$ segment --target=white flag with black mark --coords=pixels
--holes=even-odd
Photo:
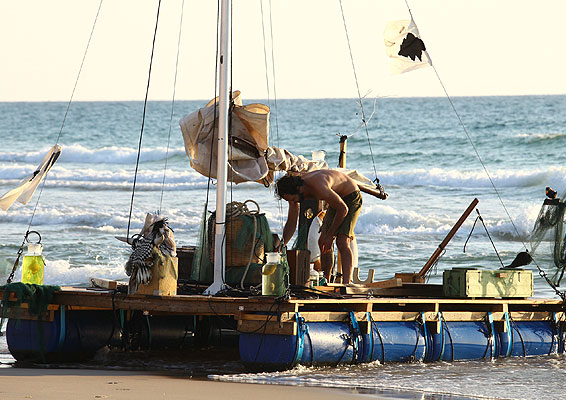
[[[412,19],[410,20],[404,20],[392,21],[388,23],[385,28],[384,35],[386,54],[391,58],[391,73],[398,74],[433,65],[427,54],[425,44],[421,39],[416,25]]]

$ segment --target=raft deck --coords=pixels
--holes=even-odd
[[[501,325],[502,331],[506,329],[506,315],[516,321],[533,321],[566,320],[563,303],[559,300],[547,299],[468,299],[412,297],[379,297],[347,295],[341,298],[300,299],[296,298],[284,299],[260,296],[254,297],[223,297],[200,295],[155,296],[151,295],[127,295],[118,291],[71,287],[62,287],[60,291],[55,292],[48,308],[49,315],[42,316],[43,321],[53,321],[54,312],[62,308],[69,310],[79,310],[142,311],[145,315],[176,316],[182,315],[199,316],[228,316],[237,321],[238,332],[257,332],[259,328],[263,334],[297,335],[297,314],[307,322],[316,322],[347,321],[352,311],[363,331],[368,321],[414,321],[420,318],[427,322],[433,332],[439,332],[441,318],[445,321],[484,321],[490,312],[494,323]],[[10,307],[5,310],[8,318],[36,320],[38,316],[28,313],[28,304],[24,303],[19,307]]]

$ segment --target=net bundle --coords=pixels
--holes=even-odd
[[[564,217],[566,204],[563,202],[566,195],[565,193],[561,199],[549,199],[545,200],[540,210],[530,237],[531,253],[534,255],[542,242],[548,242],[551,248],[554,272],[551,280],[558,287],[564,274],[566,266],[566,238],[564,235]]]

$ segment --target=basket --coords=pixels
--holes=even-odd
[[[254,217],[243,215],[234,218],[226,223],[226,266],[247,266],[250,260],[251,255],[251,263],[259,264],[263,263],[265,248],[263,240],[257,238],[259,232],[255,232],[257,237],[253,238],[253,222]],[[212,236],[209,241],[211,248],[209,252],[210,256],[210,261],[214,262],[215,240],[215,220],[212,215],[209,219],[209,234]],[[259,221],[257,221],[257,230],[259,231]],[[251,229],[245,225],[251,224]]]

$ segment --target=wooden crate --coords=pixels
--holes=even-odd
[[[135,294],[140,294],[162,296],[172,296],[176,295],[177,291],[178,267],[178,257],[167,257],[164,265],[160,265],[154,264],[152,271],[152,280],[146,285],[141,284]]]
[[[524,298],[533,296],[533,272],[519,269],[482,270],[477,268],[455,268],[443,272],[443,292],[446,297],[469,298]]]

